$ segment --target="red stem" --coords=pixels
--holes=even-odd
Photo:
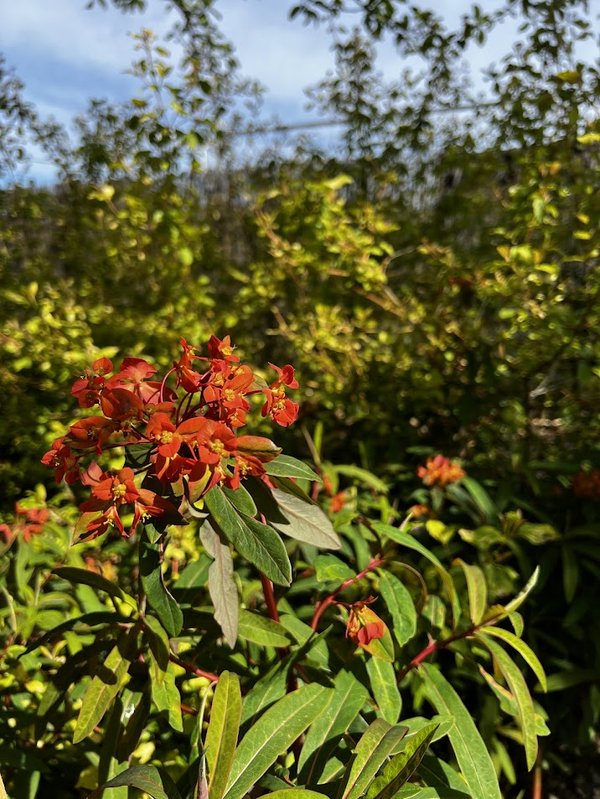
[[[267,610],[271,619],[279,623],[280,619],[277,607],[273,588],[273,584],[264,574],[260,573],[260,577]]]
[[[207,679],[214,683],[218,682],[219,676],[213,673],[205,671],[197,667],[190,663],[180,660],[175,654],[169,653],[169,660],[184,669],[185,671],[198,677],[202,677]]]
[[[464,631],[454,634],[445,639],[439,640],[438,641],[431,639],[428,645],[420,652],[399,672],[397,681],[401,682],[407,674],[422,663],[426,659],[435,652],[448,646],[455,641],[465,639],[472,635],[480,628],[491,623],[494,619],[487,619],[485,622],[477,625],[472,625]]]
[[[367,575],[371,571],[383,564],[385,562],[379,555],[369,563],[367,567],[358,574],[344,581],[333,593],[317,604],[311,624],[311,628],[316,631],[321,617],[328,607],[334,603],[338,595],[344,590]]]

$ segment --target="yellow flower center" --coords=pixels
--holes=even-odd
[[[112,488],[112,493],[115,499],[119,499],[124,497],[127,489],[125,484],[121,483],[116,485]]]
[[[163,444],[168,444],[172,442],[173,438],[173,432],[169,431],[162,431],[159,437],[160,443]]]
[[[218,439],[209,443],[208,448],[213,452],[217,454],[222,457],[225,451],[225,446],[221,440]]]
[[[235,394],[234,390],[230,389],[225,389],[223,393],[223,395],[226,401],[230,402],[231,401],[235,398]]]

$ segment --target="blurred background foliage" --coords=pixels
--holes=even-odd
[[[290,5],[291,20],[328,27],[336,53],[336,70],[308,93],[314,108],[341,123],[340,146],[332,147],[303,135],[268,136],[256,112],[261,89],[242,75],[233,49],[218,30],[215,0],[169,0],[178,17],[172,34],[184,53],[178,64],[148,30],[138,36],[138,95],[122,107],[94,100],[72,138],[26,104],[18,78],[0,62],[0,165],[6,177],[0,196],[0,383],[3,400],[0,421],[0,500],[8,520],[16,499],[48,478],[38,459],[71,420],[72,407],[65,388],[95,357],[142,355],[164,366],[182,336],[192,343],[228,333],[248,360],[295,364],[304,391],[300,425],[283,441],[289,454],[318,457],[364,469],[382,479],[396,510],[419,500],[415,470],[426,454],[456,456],[492,497],[491,518],[478,518],[473,540],[459,536],[460,518],[446,537],[434,524],[426,532],[439,538],[443,556],[510,564],[514,572],[507,594],[537,561],[544,566],[530,621],[530,638],[561,679],[585,713],[563,725],[564,699],[549,711],[558,742],[589,744],[600,712],[600,640],[596,615],[600,554],[598,502],[600,498],[600,282],[598,272],[600,237],[599,64],[581,61],[579,43],[594,35],[590,7],[582,0],[505,0],[492,13],[474,5],[452,32],[432,10],[399,2],[310,0]],[[483,42],[511,15],[521,18],[519,37],[499,64],[489,67],[486,100],[467,82],[461,64],[468,46]],[[11,170],[28,159],[22,141],[35,141],[57,166],[59,178],[51,187],[11,183]],[[375,46],[383,37],[394,42],[401,65],[418,55],[420,67],[390,84],[376,71]],[[520,508],[534,530],[522,527],[519,547],[500,520]],[[252,159],[242,157],[236,144],[251,127],[256,144]],[[457,511],[432,511],[445,529]],[[122,9],[143,8],[143,0],[113,0]],[[201,169],[209,147],[211,167]]]

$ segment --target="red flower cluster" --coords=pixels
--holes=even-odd
[[[277,367],[270,364],[278,376],[269,386],[259,386],[251,367],[240,364],[227,335],[222,341],[213,335],[208,343],[208,358],[198,355],[194,347],[181,339],[182,354],[161,380],[154,379],[157,370],[143,359],[127,357],[115,373],[110,359],[100,358],[71,388],[81,408],[98,407],[102,415],[93,415],[74,422],[66,435],[56,440],[41,462],[54,468],[56,481],[79,482],[91,487],[91,497],[80,509],[93,516],[86,523],[86,537],[93,538],[115,525],[122,535],[127,535],[120,515],[122,508],[133,510],[132,534],[139,522],[149,517],[177,517],[183,499],[193,503],[217,483],[236,490],[247,475],[264,476],[264,464],[279,455],[280,449],[267,438],[237,434],[237,429],[245,425],[250,395],[261,393],[266,397],[261,412],[285,428],[296,420],[299,405],[286,397],[286,389],[298,387],[292,366]],[[125,467],[116,472],[104,472],[93,458],[115,447],[130,448]]]
[[[0,524],[0,531],[8,542],[13,536],[20,535],[28,543],[32,536],[40,534],[43,530],[45,523],[49,520],[50,514],[48,509],[44,507],[38,508],[25,508],[17,502],[15,506],[15,510],[16,518],[15,523],[12,527],[7,524]]]
[[[434,457],[428,458],[425,466],[420,466],[417,471],[418,477],[422,480],[425,485],[430,487],[437,486],[442,488],[463,478],[466,474],[458,464],[439,454]]]

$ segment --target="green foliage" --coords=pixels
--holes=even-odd
[[[19,81],[0,67],[0,153],[5,169],[22,163],[24,135],[42,145],[61,171],[58,185],[48,189],[5,184],[0,194],[0,335],[2,545],[0,563],[0,682],[6,698],[0,725],[0,770],[13,797],[80,792],[111,799],[142,791],[158,799],[239,799],[244,795],[302,798],[517,796],[549,724],[554,737],[541,756],[551,761],[559,743],[586,747],[600,722],[598,605],[600,460],[598,336],[600,303],[596,270],[599,249],[597,67],[578,61],[577,43],[592,34],[584,3],[503,3],[494,13],[473,7],[453,33],[434,15],[412,4],[356,0],[363,31],[348,33],[343,3],[306,0],[291,7],[291,16],[330,26],[336,41],[337,70],[310,92],[315,107],[345,123],[338,155],[306,143],[237,168],[230,134],[240,128],[239,100],[257,98],[257,88],[240,77],[233,52],[215,25],[216,2],[172,2],[183,59],[178,66],[148,31],[139,37],[138,96],[120,109],[93,102],[73,146],[23,102]],[[73,545],[78,490],[49,488],[38,459],[70,421],[70,402],[64,388],[96,358],[127,352],[170,367],[166,356],[181,337],[201,342],[213,331],[228,331],[252,358],[295,363],[304,389],[300,432],[287,434],[287,452],[265,465],[274,489],[248,479],[245,490],[212,489],[187,525],[162,538],[148,526],[138,542],[104,540]],[[482,105],[457,68],[471,42],[480,43],[518,9],[522,41],[491,73],[489,101]],[[373,43],[390,35],[401,56],[419,56],[424,75],[407,74],[400,85],[385,85],[377,75]],[[416,466],[436,451],[459,456],[468,476],[446,485],[416,483]],[[358,647],[350,618],[358,606],[381,636]],[[223,172],[200,175],[200,152],[215,146]],[[143,7],[143,0],[113,0],[124,11]],[[25,511],[48,513],[33,531]]]

